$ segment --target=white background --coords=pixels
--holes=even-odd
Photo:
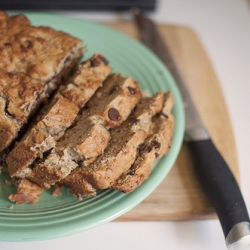
[[[194,29],[200,38],[214,67],[222,87],[229,111],[234,131],[239,161],[242,191],[248,208],[250,211],[250,185],[249,181],[250,175],[250,56],[250,2],[239,0],[188,0],[160,0],[158,4],[157,11],[150,15],[155,20],[161,23],[186,25]],[[226,249],[223,233],[217,220],[209,221],[167,222],[111,222],[88,231],[75,235],[59,239],[39,242],[16,243],[0,242],[0,250],[30,250],[59,249],[63,250],[96,249],[108,250],[113,249],[138,249],[149,250],[153,249],[196,250],[221,250]],[[121,18],[121,14],[109,12],[105,13],[68,12],[64,14],[85,19],[103,21],[115,21]],[[130,15],[125,15],[127,19]]]

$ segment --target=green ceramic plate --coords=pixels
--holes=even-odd
[[[184,115],[182,103],[180,95],[175,83],[169,72],[157,58],[147,49],[139,43],[120,33],[104,26],[91,22],[51,14],[31,13],[28,16],[34,25],[41,25],[50,26],[56,29],[65,31],[84,40],[87,50],[84,59],[89,57],[94,53],[103,53],[108,59],[115,72],[121,72],[126,76],[131,76],[140,83],[141,88],[150,92],[154,93],[159,90],[165,91],[170,90],[174,97],[175,103],[173,112],[176,120],[176,124],[171,148],[168,154],[159,161],[154,167],[149,179],[143,183],[140,187],[130,194],[126,195],[117,191],[107,190],[99,192],[97,196],[92,198],[85,198],[81,201],[77,201],[75,196],[69,195],[66,187],[60,197],[53,197],[50,190],[46,190],[42,193],[42,197],[35,205],[15,205],[8,200],[8,196],[14,191],[14,187],[10,187],[5,184],[5,179],[9,177],[3,173],[0,177],[0,184],[1,188],[0,197],[0,240],[5,241],[29,241],[50,239],[78,233],[101,224],[112,220],[123,214],[135,206],[148,196],[161,182],[174,164],[182,144],[184,127]],[[8,208],[13,205],[13,209]]]

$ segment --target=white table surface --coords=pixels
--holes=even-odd
[[[186,25],[194,29],[200,38],[214,67],[222,87],[229,111],[235,135],[240,171],[242,191],[248,208],[250,211],[250,182],[250,109],[250,3],[246,0],[212,0],[208,1],[202,0],[160,0],[158,4],[157,11],[150,15],[154,20],[162,23]],[[138,249],[149,250],[153,249],[196,250],[221,250],[226,249],[224,238],[219,222],[215,220],[205,221],[163,222],[111,222],[80,234],[58,239],[36,242],[0,242],[0,250],[43,250],[58,249],[62,250],[99,249],[105,250],[116,249]],[[68,15],[85,19],[101,21],[115,21],[121,18],[129,18],[129,15],[110,12],[103,13],[71,12],[64,13]]]

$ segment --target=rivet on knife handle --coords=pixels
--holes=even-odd
[[[182,78],[169,51],[161,37],[154,23],[138,11],[134,12],[135,19],[140,35],[141,41],[148,47],[163,61],[170,71],[176,82],[182,95],[186,117],[185,132],[185,136],[188,141],[198,179],[215,209],[218,216],[225,236],[228,249],[233,250],[240,250],[250,245],[250,228],[249,217],[247,209],[239,187],[229,167],[219,152],[214,145],[202,121],[190,96]]]

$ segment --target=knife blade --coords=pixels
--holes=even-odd
[[[186,118],[185,127],[185,138],[188,142],[189,147],[192,157],[195,170],[198,178],[206,194],[210,200],[218,216],[226,241],[227,248],[231,250],[240,250],[250,245],[250,222],[248,212],[241,192],[236,180],[227,164],[215,146],[210,136],[201,119],[184,82],[167,47],[162,38],[154,22],[143,14],[136,10],[134,14],[135,21],[139,32],[141,42],[153,51],[161,60],[169,70],[174,78],[182,96]]]

